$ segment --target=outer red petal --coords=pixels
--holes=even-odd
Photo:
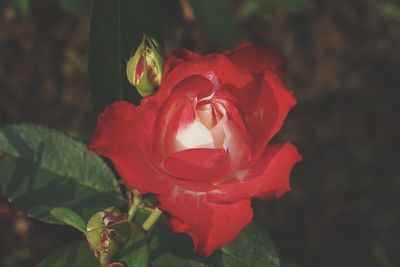
[[[179,179],[187,180],[200,181],[204,182],[212,180],[222,177],[229,171],[229,158],[227,152],[223,149],[210,149],[203,148],[199,149],[188,149],[169,155],[165,161],[164,164],[165,169],[173,176]]]
[[[176,66],[165,76],[157,93],[150,98],[161,105],[168,97],[174,87],[185,78],[195,75],[200,75],[211,81],[216,89],[222,84],[231,84],[238,87],[242,87],[254,80],[253,78],[249,73],[245,72],[240,69],[223,55],[212,54],[193,60],[182,62]]]
[[[214,251],[232,241],[239,233],[251,220],[253,215],[250,200],[248,199],[229,204],[223,204],[221,205],[208,202],[204,194],[187,191],[177,188],[168,195],[160,195],[158,199],[161,205],[161,209],[168,212],[169,216],[167,220],[174,233],[184,232],[190,235],[194,243],[196,253],[201,255],[208,256]]]
[[[208,55],[198,59],[182,63],[174,69],[166,79],[165,82],[172,87],[178,83],[181,80],[189,76],[197,74],[205,77],[209,79],[210,81],[223,83],[232,84],[239,87],[243,86],[252,80],[252,76],[247,73],[242,71],[235,65],[223,55],[214,54],[212,55]]]
[[[128,185],[137,189],[143,193],[151,192],[155,193],[164,192],[169,189],[165,177],[153,167],[148,161],[145,153],[151,144],[152,138],[152,128],[155,118],[155,114],[144,106],[138,108],[127,102],[121,101],[114,103],[110,106],[98,117],[96,130],[88,146],[88,149],[112,160],[118,172],[122,178]]]
[[[256,74],[262,73],[266,71],[270,71],[275,73],[281,77],[283,77],[286,75],[287,71],[284,65],[284,61],[282,57],[276,50],[262,46],[254,45],[245,43],[232,50],[225,52],[225,55],[240,68],[251,73]]]
[[[177,95],[181,94],[186,96],[191,99],[196,98],[201,99],[201,98],[209,96],[213,91],[213,85],[208,79],[203,76],[196,74],[195,74],[182,79],[171,91],[171,96]]]
[[[252,124],[251,128],[254,138],[253,147],[254,149],[253,154],[253,158],[255,161],[264,150],[265,146],[271,139],[281,128],[288,113],[291,108],[296,105],[296,100],[292,92],[286,89],[281,79],[275,75],[267,73],[264,76],[264,84],[258,99],[255,104],[256,110],[249,116],[247,118]],[[261,118],[255,118],[260,115],[259,111],[261,111]],[[265,128],[260,128],[261,124]]]
[[[268,146],[259,162],[251,169],[246,171],[242,171],[241,176],[224,184],[220,185],[220,187],[207,193],[207,200],[218,203],[229,203],[252,197],[265,198],[278,198],[288,191],[290,191],[289,176],[294,164],[301,160],[301,156],[295,147],[289,143],[277,143]]]
[[[187,49],[181,48],[183,49],[178,49],[173,51],[165,63],[164,72],[164,76],[166,75],[174,68],[182,62],[185,61],[193,60],[198,58],[201,57],[201,56]]]
[[[262,79],[258,80],[254,83],[242,88],[230,87],[226,87],[227,90],[239,100],[240,106],[243,110],[246,125],[251,136],[252,158],[250,165],[256,163],[264,150],[266,145],[276,133],[280,130],[289,111],[296,103],[296,99],[294,97],[292,92],[286,89],[281,79],[273,73],[267,72]]]

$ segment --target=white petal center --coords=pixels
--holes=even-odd
[[[237,133],[236,129],[232,128],[232,123],[228,118],[226,107],[220,101],[212,101],[213,93],[210,96],[202,98],[194,103],[195,109],[195,120],[190,124],[183,127],[178,130],[175,141],[175,151],[178,152],[186,149],[201,148],[221,148],[231,152],[238,150],[235,140],[235,136]]]
[[[183,128],[179,129],[176,138],[176,150],[179,151],[187,149],[196,148],[215,148],[213,137],[208,129],[200,122],[196,119],[194,122]]]

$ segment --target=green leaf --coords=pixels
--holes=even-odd
[[[264,227],[258,224],[253,222],[245,228],[237,238],[231,243],[222,248],[213,255],[213,261],[215,266],[244,267],[280,267],[280,261],[270,236]]]
[[[61,207],[57,207],[59,208],[55,208],[51,209],[50,214],[56,219],[66,224],[71,226],[84,233],[86,232],[86,224],[80,216],[70,209]]]
[[[226,0],[214,0],[210,1],[200,0],[189,0],[195,14],[195,19],[199,21],[202,25],[211,38],[218,42],[222,45],[226,47],[231,47],[237,44],[242,38],[242,33],[235,19],[235,16],[230,6]]]
[[[0,151],[7,155],[0,161],[0,182],[3,194],[21,210],[29,215],[48,222],[58,222],[50,213],[51,209],[63,207],[68,208],[75,212],[86,221],[96,212],[110,206],[121,206],[123,202],[118,182],[114,174],[99,156],[87,150],[85,145],[57,131],[42,127],[25,124],[7,126],[0,130]]]
[[[98,261],[94,256],[92,251],[88,248],[87,242],[81,241],[82,242],[74,243],[70,244],[58,249],[43,259],[36,267],[68,267],[75,266],[94,267],[98,267],[99,265]]]
[[[102,112],[106,106],[117,100],[127,100],[137,104],[139,103],[140,97],[135,88],[128,82],[125,71],[127,63],[131,55],[135,51],[142,39],[144,32],[158,41],[162,41],[162,15],[161,4],[162,0],[94,0],[92,7],[89,48],[89,72],[91,84],[92,96],[96,114]]]
[[[157,267],[164,267],[171,266],[182,267],[186,266],[201,267],[278,267],[280,266],[278,257],[270,237],[263,227],[255,223],[252,223],[244,229],[234,241],[217,251],[208,258],[196,256],[193,251],[193,245],[188,235],[182,234],[174,235],[163,225],[158,224],[156,229],[150,233],[149,238],[152,250],[151,254],[152,266]]]
[[[148,267],[149,255],[150,254],[149,247],[146,236],[146,232],[141,228],[141,226],[136,223],[132,223],[132,232],[131,237],[128,243],[116,256],[116,260],[124,263],[128,267]]]
[[[151,251],[150,259],[152,267],[165,267],[169,266],[180,267],[211,267],[210,259],[198,256],[194,254],[194,250],[193,243],[189,236],[185,234],[173,234],[170,229],[166,226],[164,222],[158,221],[148,235]]]

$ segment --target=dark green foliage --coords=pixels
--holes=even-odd
[[[256,223],[252,223],[246,227],[234,241],[217,251],[208,258],[196,256],[193,251],[193,245],[188,235],[182,234],[173,234],[162,223],[158,223],[157,228],[150,233],[149,238],[152,251],[151,258],[154,267],[180,266],[213,267],[279,267],[280,265],[278,257],[271,239],[269,235],[264,228]]]
[[[140,97],[135,88],[129,84],[126,74],[126,65],[132,53],[135,52],[145,33],[158,41],[162,42],[162,15],[160,3],[161,0],[115,0],[111,1],[105,0],[94,0],[92,9],[89,48],[89,72],[91,84],[92,96],[96,114],[102,112],[106,106],[117,100],[128,100],[138,105]]]
[[[123,202],[118,183],[114,174],[99,156],[87,150],[85,145],[57,131],[42,127],[25,124],[8,126],[0,130],[0,151],[6,155],[0,162],[0,180],[3,195],[25,213],[36,218],[50,222],[60,222],[51,213],[52,208],[69,208],[87,221],[92,214],[109,206],[121,206]]]
[[[149,254],[150,253],[145,231],[141,227],[141,226],[136,223],[132,223],[132,234],[130,239],[128,243],[116,256],[116,260],[124,263],[128,267],[148,267]]]
[[[73,211],[67,208],[60,207],[56,207],[56,208],[51,209],[50,213],[52,217],[60,221],[61,222],[71,226],[84,233],[86,232],[86,222],[77,214]]]
[[[97,260],[94,256],[92,252],[87,245],[86,241],[81,242],[69,244],[56,250],[56,251],[52,253],[40,262],[36,267],[70,267],[74,266],[95,267],[99,267],[99,264]]]

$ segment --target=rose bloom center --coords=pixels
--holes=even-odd
[[[226,144],[224,144],[225,136],[224,125],[228,119],[225,106],[217,100],[213,99],[213,93],[209,96],[199,100],[196,98],[192,99],[195,112],[195,118],[193,122],[180,128],[177,133],[175,141],[175,145],[176,151],[180,151],[188,149],[199,148],[222,148],[227,149]]]

